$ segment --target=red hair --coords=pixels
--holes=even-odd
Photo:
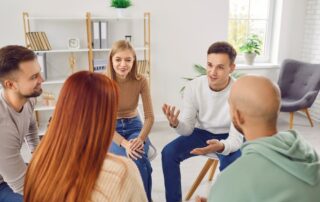
[[[116,84],[104,75],[86,71],[82,71],[74,74],[67,79],[61,91],[53,116],[46,134],[37,149],[28,168],[25,179],[24,192],[24,198],[25,202],[74,201],[80,202],[89,200],[113,137],[115,129],[118,101],[118,90]]]

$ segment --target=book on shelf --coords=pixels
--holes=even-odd
[[[95,49],[99,49],[101,48],[100,43],[100,21],[96,20],[94,21],[92,21],[92,48]]]
[[[29,32],[25,34],[27,38],[28,39],[30,48],[35,51],[42,51],[51,50],[51,47],[47,37],[45,33],[46,32]]]
[[[107,60],[105,59],[94,59],[93,62],[94,72],[105,72],[107,63]]]
[[[109,36],[108,29],[108,21],[104,20],[93,20],[92,23],[92,48],[95,49],[106,49],[108,46],[108,34]]]

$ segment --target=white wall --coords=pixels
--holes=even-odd
[[[193,75],[192,65],[195,63],[206,64],[206,51],[210,44],[218,40],[226,40],[227,37],[228,1],[212,0],[133,0],[134,5],[131,9],[131,13],[141,13],[145,11],[151,12],[151,56],[152,64],[151,81],[152,95],[156,119],[163,119],[161,107],[164,102],[179,105],[181,97],[180,98],[179,90],[183,84],[181,77]],[[16,0],[0,0],[0,19],[1,29],[0,46],[11,44],[19,44],[24,45],[23,27],[22,20],[22,12],[27,11],[30,15],[64,16],[84,16],[84,13],[88,11],[98,15],[106,15],[109,13],[115,13],[114,9],[109,7],[107,0],[57,0],[53,1],[49,0],[30,0],[26,1]]]
[[[306,0],[275,0],[277,8],[276,9],[276,16],[274,21],[275,27],[275,33],[273,37],[273,48],[272,61],[279,64],[286,58],[299,59],[301,56],[303,40],[304,26],[304,22],[306,10]]]
[[[305,20],[304,33],[302,51],[302,60],[313,63],[320,63],[320,37],[319,39],[320,33],[320,0],[308,0],[307,3]],[[318,97],[314,104],[312,106],[310,110],[311,116],[316,120],[320,121],[320,95],[318,95]]]

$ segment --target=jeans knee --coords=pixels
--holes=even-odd
[[[175,149],[170,145],[169,144],[165,146],[161,152],[162,160],[162,162],[165,162],[169,160],[173,159],[176,153]]]

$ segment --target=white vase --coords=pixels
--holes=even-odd
[[[245,60],[246,64],[251,65],[253,65],[255,57],[256,57],[256,53],[244,53]]]
[[[124,8],[116,8],[117,16],[119,18],[127,17],[126,16],[126,10],[128,9]]]

